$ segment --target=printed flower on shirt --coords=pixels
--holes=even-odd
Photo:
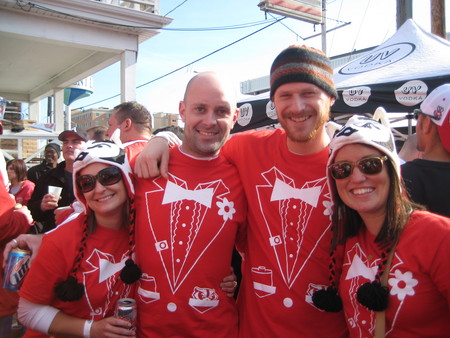
[[[234,207],[234,202],[230,201],[229,202],[227,198],[224,198],[223,202],[220,201],[216,202],[216,204],[219,208],[218,214],[222,216],[223,216],[224,221],[227,221],[228,219],[232,220],[233,218],[233,214],[237,212],[236,211]]]
[[[325,199],[322,203],[325,208],[324,213],[325,216],[330,216],[330,220],[331,219],[332,213],[332,208],[333,204],[332,201],[326,200]]]
[[[395,278],[390,278],[388,282],[391,287],[392,287],[390,292],[393,296],[397,295],[398,299],[402,302],[407,295],[415,295],[414,288],[418,283],[418,281],[412,277],[412,272],[405,272],[404,274],[398,269],[394,271]]]

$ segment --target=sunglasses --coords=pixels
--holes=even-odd
[[[122,179],[122,175],[121,171],[118,167],[114,166],[110,166],[101,170],[95,175],[82,175],[76,178],[76,182],[78,187],[82,193],[86,193],[92,191],[95,187],[97,181],[104,186],[109,186],[118,183]]]
[[[413,116],[416,121],[417,119],[418,121],[419,115],[424,115],[432,119],[438,120],[438,118],[434,116],[429,115],[424,113],[419,109],[415,109],[413,112]]]
[[[362,159],[358,161],[354,162],[341,162],[333,163],[328,167],[333,178],[337,180],[342,179],[349,177],[352,173],[355,166],[365,175],[372,175],[379,174],[382,170],[384,162],[388,160],[388,156],[381,156],[379,157],[374,157]]]

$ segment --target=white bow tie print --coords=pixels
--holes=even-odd
[[[377,266],[373,267],[367,267],[359,255],[355,254],[351,263],[351,265],[348,271],[346,276],[346,280],[354,278],[361,276],[371,281],[373,281],[375,278],[378,268]]]
[[[211,207],[212,200],[214,193],[214,189],[212,188],[193,190],[186,189],[173,183],[169,181],[166,186],[162,204],[166,204],[176,202],[183,200],[193,200],[209,208]]]
[[[305,188],[301,189],[292,187],[288,184],[281,180],[277,178],[274,185],[271,197],[271,201],[275,201],[284,200],[292,198],[299,199],[315,207],[317,206],[318,200],[320,196],[321,187],[319,186],[309,188]]]
[[[125,262],[128,258],[124,258],[121,262],[117,263],[113,263],[106,259],[101,258],[99,261],[99,271],[100,269],[99,278],[99,283],[101,283],[108,278],[112,276],[119,271],[125,266]]]

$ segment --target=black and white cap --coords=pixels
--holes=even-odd
[[[96,142],[87,142],[85,148],[80,151],[79,152],[75,160],[73,167],[73,181],[74,193],[77,199],[86,206],[86,203],[83,195],[79,190],[76,183],[76,179],[79,175],[80,170],[93,163],[101,163],[118,167],[122,172],[123,179],[127,188],[129,197],[134,195],[134,188],[132,182],[132,171],[128,162],[125,151],[121,147],[110,141],[98,141]]]

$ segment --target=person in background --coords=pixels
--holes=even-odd
[[[88,140],[93,141],[103,141],[107,139],[106,134],[107,128],[103,126],[95,126],[88,129],[87,130],[87,136]]]
[[[72,177],[73,165],[75,158],[75,151],[82,149],[87,140],[87,136],[85,130],[74,128],[73,129],[62,131],[57,138],[63,143],[62,149],[64,161],[58,164],[56,168],[50,170],[39,180],[29,201],[28,206],[34,219],[37,223],[35,231],[40,233],[49,231],[55,227],[55,219],[54,210],[59,207],[69,206],[75,199],[72,182]],[[56,199],[54,195],[48,192],[49,186],[62,187],[61,199]]]
[[[351,337],[450,337],[450,218],[417,209],[419,207],[404,196],[400,172],[400,161],[395,148],[394,138],[389,127],[368,118],[354,115],[331,141],[328,171],[328,180],[334,205],[333,216],[333,241],[335,250],[332,254],[330,277],[331,285],[327,290],[317,291],[313,296],[314,304],[325,311],[338,311],[343,307]],[[338,257],[343,258],[342,271],[340,261]]]
[[[21,234],[27,233],[33,221],[30,213],[25,205],[19,208],[18,209],[15,201],[8,192],[5,185],[3,183],[3,177],[0,172],[0,258],[2,262],[4,261],[3,252],[6,244]],[[14,314],[16,314],[19,297],[16,291],[10,291],[0,286],[0,337],[10,337],[11,334]],[[0,282],[2,286],[5,270],[5,266],[3,263],[0,267]]]
[[[139,154],[142,149],[151,138],[151,119],[150,112],[142,105],[136,102],[124,102],[114,107],[113,113],[111,115],[108,122],[108,128],[106,134],[107,137],[120,144],[120,142],[125,149],[130,163],[133,169],[134,157]]]
[[[10,194],[14,195],[16,202],[22,205],[26,206],[33,192],[35,187],[34,183],[26,179],[27,171],[26,163],[21,159],[14,159],[7,162],[7,170],[8,178],[10,182],[9,191]]]
[[[38,255],[33,262],[20,290],[19,319],[28,328],[25,337],[45,337],[54,335],[61,336],[66,335],[82,337],[135,336],[135,331],[130,329],[130,322],[113,317],[116,300],[133,297],[135,281],[140,278],[140,270],[133,260],[135,219],[133,198],[134,190],[131,181],[131,172],[123,149],[111,142],[93,142],[80,152],[73,165],[73,184],[76,197],[85,207],[85,211],[73,220],[61,225],[51,232],[44,235]],[[37,331],[43,333],[38,336]]]
[[[411,161],[418,158],[422,158],[422,152],[420,152],[417,148],[417,134],[413,133],[415,134],[408,135],[400,150],[398,154],[400,158],[401,164]]]
[[[175,126],[171,125],[170,126],[159,128],[153,131],[153,135],[157,135],[162,132],[171,132],[175,134],[180,140],[183,140],[183,136],[184,132],[183,128],[179,126]]]
[[[240,337],[343,337],[348,334],[342,313],[327,313],[314,307],[311,298],[313,291],[328,283],[328,261],[331,239],[330,225],[331,202],[326,181],[326,166],[329,151],[328,146],[330,140],[325,127],[330,115],[330,109],[337,97],[330,60],[320,51],[304,46],[289,46],[275,58],[270,71],[271,99],[274,103],[282,129],[253,131],[235,134],[226,142],[220,154],[237,167],[248,203],[248,223],[246,244],[239,251],[243,253],[242,278],[238,298]],[[149,142],[149,148],[156,148],[147,153],[146,149],[137,157],[136,172],[143,177],[160,175],[167,176],[167,143],[156,137]]]
[[[450,84],[445,84],[433,90],[425,99],[422,103],[419,110],[414,111],[417,119],[416,129],[417,139],[417,149],[422,152],[422,157],[408,162],[402,165],[402,175],[409,195],[414,202],[424,205],[428,210],[445,216],[450,217],[450,99]]]
[[[50,143],[45,146],[44,155],[44,160],[39,164],[32,167],[28,169],[27,174],[27,178],[35,184],[37,184],[38,180],[47,172],[52,169],[57,167],[61,152],[61,148],[59,144],[55,143]]]

